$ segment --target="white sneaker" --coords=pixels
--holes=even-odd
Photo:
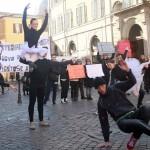
[[[44,121],[40,121],[39,125],[44,127],[48,127],[49,125],[49,123]]]
[[[64,104],[65,103],[64,99],[61,99],[61,103]]]
[[[32,130],[35,130],[36,128],[34,122],[30,122],[30,127],[28,127]]]
[[[67,97],[66,99],[65,97],[64,102],[66,102],[67,104],[68,100]]]

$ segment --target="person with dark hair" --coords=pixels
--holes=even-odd
[[[36,18],[32,18],[30,21],[30,29],[27,25],[26,18],[27,20],[27,9],[28,9],[30,4],[28,4],[25,8],[23,14],[23,18],[22,20],[24,32],[24,39],[25,43],[23,47],[22,48],[21,56],[20,61],[20,62],[25,63],[30,63],[27,61],[33,61],[31,60],[25,60],[28,59],[28,55],[27,54],[31,55],[33,53],[38,55],[42,57],[46,54],[48,50],[44,48],[38,48],[38,41],[41,35],[44,31],[47,25],[48,21],[48,14],[46,10],[45,17],[43,24],[39,30],[37,30],[38,26],[38,20]]]
[[[29,72],[25,72],[23,78],[22,76],[21,80],[23,84],[23,90],[22,88],[24,96],[27,94],[28,95],[29,95],[29,91],[30,79],[30,73]]]
[[[78,101],[78,97],[79,87],[79,79],[72,79],[70,80],[71,92],[71,100],[74,101]],[[77,65],[77,62],[75,58],[71,64],[72,65]]]
[[[79,84],[79,89],[81,97],[81,99],[86,99],[84,92],[84,79],[79,79],[79,80],[78,84],[79,82],[78,86]],[[81,59],[77,59],[77,63],[78,65],[82,65],[82,60]]]
[[[30,122],[30,129],[34,130],[35,128],[33,114],[34,116],[34,106],[37,98],[38,105],[38,109],[39,115],[40,126],[48,126],[48,123],[44,121],[43,114],[43,106],[45,91],[45,87],[48,77],[48,75],[52,73],[59,74],[60,74],[66,71],[67,64],[69,64],[72,62],[71,60],[63,62],[52,61],[45,58],[46,59],[39,59],[36,61],[35,62],[36,67],[30,74],[30,83],[29,100],[29,105],[28,109]]]
[[[110,128],[108,119],[108,115],[109,113],[121,130],[126,133],[133,133],[128,143],[127,144],[127,148],[128,150],[132,150],[134,148],[137,141],[143,133],[144,133],[150,136],[150,127],[148,123],[150,119],[150,106],[141,106],[141,107],[137,109],[127,98],[125,94],[126,91],[136,84],[136,80],[131,70],[130,70],[125,62],[122,62],[121,66],[120,67],[121,69],[127,72],[128,78],[126,81],[123,81],[115,84],[111,86],[107,87],[106,81],[102,78],[96,78],[95,81],[95,87],[98,91],[99,95],[100,95],[98,103],[98,113],[104,139],[104,143],[98,145],[98,147],[111,147],[111,144],[109,140],[109,133],[110,135],[109,128]],[[110,64],[112,69],[114,69],[115,65],[114,64]]]
[[[69,101],[67,99],[69,87],[69,78],[67,69],[66,68],[66,72],[65,72],[60,75],[60,79],[61,91],[61,103],[65,103]],[[66,60],[64,59],[61,61],[63,62]]]
[[[86,92],[86,96],[87,100],[93,100],[92,95],[92,91],[93,83],[94,79],[93,78],[89,78],[86,74],[86,78],[84,80],[84,84]],[[86,61],[85,65],[90,65],[92,63],[91,60],[92,59],[86,58],[85,63]]]
[[[58,77],[59,77],[57,73],[53,72],[50,72],[48,75],[48,76],[45,89],[44,104],[46,104],[49,99],[50,93],[52,92],[53,93],[52,98],[52,103],[55,104],[56,104],[57,91],[58,87]],[[57,62],[56,61],[56,55],[53,55],[51,61]]]

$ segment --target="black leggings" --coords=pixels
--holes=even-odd
[[[138,101],[137,105],[138,109],[142,104],[145,93],[143,89],[140,88],[139,93]]]
[[[144,133],[150,136],[150,125],[149,127],[148,123],[150,119],[150,106],[148,105],[146,106],[142,106],[136,111],[135,112],[132,116],[128,117],[127,117],[123,119],[118,122],[118,125],[121,130],[126,133],[130,133],[133,132],[133,136],[138,139],[139,139],[142,133]]]
[[[38,109],[39,117],[40,122],[41,121],[43,121],[43,107],[44,91],[44,87],[39,87],[30,85],[32,86],[30,86],[29,99],[29,105],[28,109],[30,122],[33,122],[34,120],[34,116],[33,118],[34,112],[34,106],[37,98]]]

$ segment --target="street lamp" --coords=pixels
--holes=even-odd
[[[20,104],[22,103],[21,94],[21,84],[20,73],[18,71],[16,74],[16,79],[18,83],[18,98],[17,103]]]

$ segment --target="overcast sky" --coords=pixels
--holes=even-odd
[[[0,0],[0,12],[5,12],[16,13],[20,13],[20,14],[22,13],[25,6],[29,3],[31,4],[30,9],[28,11],[29,14],[36,14],[38,13],[38,9],[40,4],[42,0]]]

